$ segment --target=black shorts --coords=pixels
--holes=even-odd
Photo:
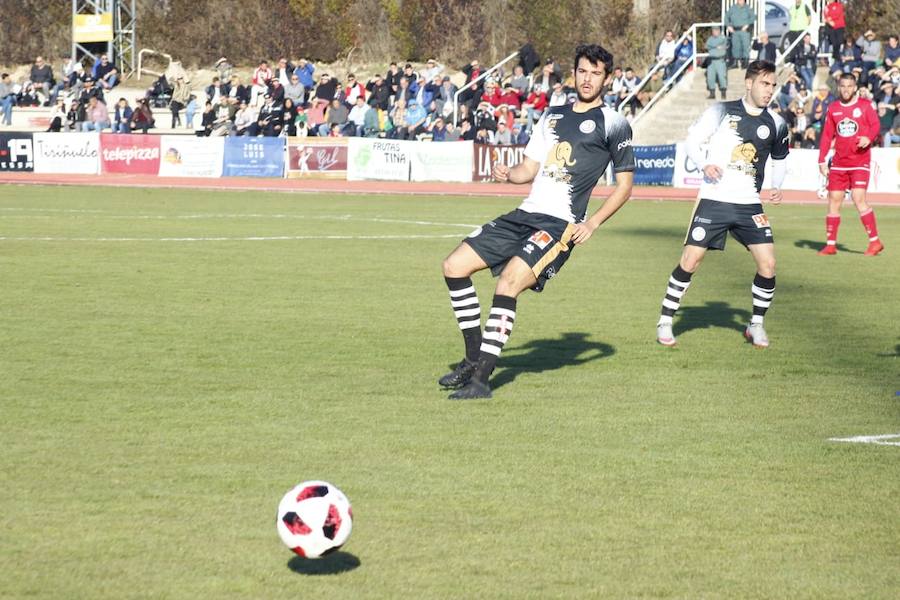
[[[744,246],[774,242],[771,226],[761,204],[736,204],[706,199],[700,199],[695,207],[684,244],[718,250],[724,250],[728,231]]]
[[[561,219],[544,214],[531,213],[517,209],[478,228],[464,240],[485,262],[491,268],[493,275],[498,276],[510,259],[517,256],[528,264],[538,281],[532,289],[538,292],[542,290],[547,281],[557,274],[570,255],[575,243],[571,241],[573,224]]]

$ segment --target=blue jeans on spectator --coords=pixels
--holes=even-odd
[[[799,72],[800,77],[802,78],[808,90],[813,90],[813,79],[814,75],[812,70],[808,67],[800,67]]]
[[[11,125],[12,108],[15,100],[15,96],[11,94],[4,98],[0,100],[0,108],[2,108],[3,116],[3,123],[7,125]]]
[[[101,131],[104,129],[112,127],[109,121],[100,122],[96,123],[89,121],[87,121],[82,124],[82,131],[86,132],[95,131]]]
[[[113,128],[113,133],[124,133],[126,134],[131,133],[131,128],[129,122],[125,121],[114,124],[116,125]]]
[[[884,134],[883,139],[882,148],[890,148],[893,143],[897,143],[900,144],[900,134],[895,134],[889,131]]]

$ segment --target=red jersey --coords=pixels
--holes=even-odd
[[[825,22],[830,25],[834,29],[838,29],[845,28],[845,19],[843,3],[839,1],[828,3],[824,9],[825,17]]]
[[[858,97],[848,105],[838,100],[830,104],[827,112],[820,142],[819,163],[822,165],[834,139],[834,156],[832,160],[832,167],[847,168],[869,168],[872,145],[879,132],[879,119],[870,101]],[[864,136],[871,141],[865,149],[858,148],[858,139]]]

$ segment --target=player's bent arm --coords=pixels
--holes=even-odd
[[[520,184],[529,183],[534,180],[540,168],[540,163],[528,157],[524,157],[523,161],[510,168],[508,177],[508,181],[515,184]]]
[[[572,238],[574,242],[578,244],[583,243],[589,239],[594,231],[620,209],[630,197],[632,193],[634,173],[629,171],[615,173],[616,183],[613,191],[606,200],[591,217],[575,226]]]

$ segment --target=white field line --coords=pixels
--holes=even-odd
[[[828,441],[854,443],[863,443],[881,445],[897,446],[900,447],[900,433],[896,434],[872,435],[866,435],[843,438],[829,438]],[[898,440],[896,441],[884,441],[886,440]]]
[[[309,240],[377,240],[400,239],[434,239],[459,238],[462,233],[426,235],[422,234],[390,235],[308,235],[286,236],[251,236],[233,237],[223,236],[201,237],[170,237],[152,238],[130,237],[102,237],[98,238],[39,236],[0,236],[0,241],[97,242],[195,242],[218,241],[286,241]],[[355,217],[351,215],[322,215],[312,216],[306,215],[239,213],[230,214],[210,213],[180,215],[118,215],[98,214],[97,218],[136,220],[165,220],[238,219],[256,218],[265,219],[330,220],[330,221],[388,223],[428,226],[457,227],[471,229],[477,225],[458,223],[449,223],[415,220]],[[85,211],[58,211],[54,209],[24,208],[7,208],[1,210],[14,211],[87,212]],[[51,218],[51,215],[13,215],[20,218]],[[103,211],[90,211],[98,213]]]

